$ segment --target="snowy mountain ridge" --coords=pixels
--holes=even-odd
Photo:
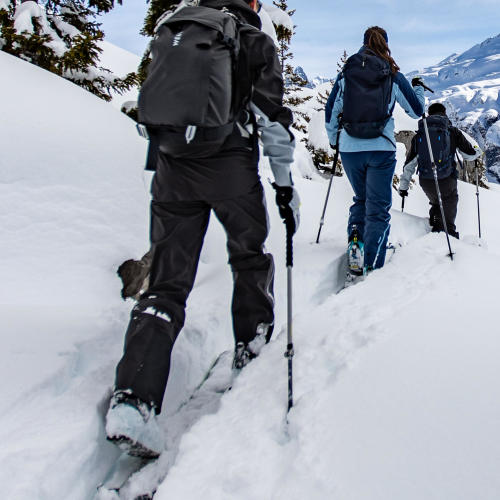
[[[486,153],[486,162],[490,179],[500,183],[500,34],[480,43],[460,54],[453,54],[446,58],[435,66],[431,66],[419,71],[413,71],[407,75],[409,79],[418,75],[423,77],[427,85],[434,90],[436,94],[429,94],[430,102],[437,101],[445,103],[452,121],[475,138]]]
[[[303,68],[299,65],[295,70],[295,74],[307,82],[306,88],[314,89],[323,84],[331,81],[331,79],[326,77],[318,76],[314,78],[310,79]]]

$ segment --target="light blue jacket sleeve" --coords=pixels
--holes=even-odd
[[[425,105],[424,88],[421,86],[412,87],[402,73],[398,72],[394,78],[394,87],[396,100],[407,114],[411,117],[417,119],[421,117],[425,110]]]

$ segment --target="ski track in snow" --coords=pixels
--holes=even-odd
[[[142,494],[152,494],[167,476],[170,470],[174,465],[179,452],[179,447],[184,434],[188,433],[200,420],[215,413],[219,410],[223,394],[207,390],[201,398],[191,399],[170,416],[164,420],[164,428],[168,441],[166,450],[157,461],[149,464],[140,471],[133,475],[124,488],[120,489],[120,494],[115,494],[115,498],[119,498],[123,500],[132,500]],[[324,277],[310,300],[310,304],[305,304],[307,310],[315,304],[320,305],[329,300],[335,300],[332,295],[344,288],[345,278],[345,252],[342,248],[341,254],[330,262],[326,261],[322,263],[319,270]],[[424,235],[427,231],[426,224],[420,223],[420,230]],[[319,306],[313,314],[323,317]],[[110,494],[103,494],[98,500],[106,500]],[[305,307],[300,307],[297,320],[305,313],[299,312]],[[306,251],[309,250],[310,245],[306,243]],[[357,348],[364,347],[363,341]],[[320,245],[315,248],[321,250]],[[302,253],[300,248],[298,254]],[[419,222],[418,218],[413,218]]]
[[[335,477],[328,460],[330,452],[318,457],[318,429],[327,430],[332,401],[328,400],[338,379],[347,368],[355,366],[361,354],[375,341],[384,341],[390,335],[388,325],[394,320],[394,302],[402,311],[417,306],[425,295],[439,293],[442,280],[450,280],[455,269],[467,263],[466,257],[485,251],[463,243],[456,243],[458,255],[454,264],[446,255],[444,236],[432,234],[421,238],[398,251],[383,271],[376,271],[364,281],[334,296],[325,297],[320,305],[309,304],[298,311],[294,321],[296,341],[295,378],[296,408],[291,412],[288,431],[284,424],[284,410],[286,398],[286,370],[284,361],[280,361],[284,348],[284,332],[241,377],[232,392],[224,397],[217,417],[202,419],[183,440],[177,465],[160,488],[156,498],[164,499],[181,496],[185,498],[241,499],[266,498],[274,499],[289,498],[336,498]],[[201,455],[207,463],[214,463],[216,468],[197,472],[197,479],[186,484],[187,474],[198,466]],[[261,452],[276,466],[271,473],[257,464]],[[305,489],[297,488],[302,482],[297,478],[288,489],[286,478],[300,473]],[[239,453],[239,463],[249,463],[245,472],[232,465]],[[252,477],[262,478],[262,489],[250,482]],[[258,415],[252,412],[254,397],[259,399]],[[232,444],[233,450],[227,451],[217,440]],[[258,435],[260,441],[258,450],[253,449],[252,442]],[[407,271],[409,262],[416,263],[410,277]],[[331,329],[325,329],[325,318],[331,318]],[[249,415],[248,422],[240,422],[241,415]],[[215,483],[212,474],[223,474]],[[364,306],[360,318],[360,304]],[[314,420],[314,426],[306,425]],[[268,384],[273,379],[277,384]]]

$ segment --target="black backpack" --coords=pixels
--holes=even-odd
[[[232,132],[241,107],[236,101],[235,82],[240,46],[239,37],[240,21],[228,11],[200,6],[184,7],[161,24],[151,47],[152,59],[148,71],[148,75],[140,91],[138,103],[139,123],[146,128],[152,146],[169,155],[178,158],[186,157],[195,158],[208,157],[218,151]]]
[[[353,137],[367,139],[383,136],[384,128],[392,115],[393,109],[389,111],[389,106],[391,101],[393,80],[390,66],[388,62],[377,56],[370,49],[349,57],[343,69],[343,75],[345,83],[342,123],[347,133]],[[392,144],[394,141],[386,137]]]
[[[453,163],[453,157],[451,149],[451,142],[450,131],[451,123],[446,116],[432,115],[426,118],[428,127],[431,145],[436,166],[438,179],[449,177],[452,173],[455,167]],[[418,165],[418,172],[420,176],[426,179],[433,179],[434,177],[423,121],[420,119],[418,132],[416,137],[417,143]]]

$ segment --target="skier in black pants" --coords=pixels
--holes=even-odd
[[[455,158],[457,148],[464,158],[471,161],[480,156],[481,151],[467,140],[464,134],[457,128],[452,126],[446,114],[446,107],[440,103],[435,103],[429,106],[427,119],[430,137],[437,169],[439,186],[441,194],[448,233],[455,238],[459,238],[455,223],[458,203],[458,190],[457,185],[458,173]],[[404,170],[400,180],[399,194],[404,197],[408,196],[408,191],[412,176],[418,167],[420,185],[429,199],[430,205],[430,223],[433,232],[439,232],[444,230],[434,178],[429,155],[427,142],[424,132],[422,120],[419,121],[419,131],[412,140],[411,147],[406,159]]]
[[[169,373],[171,353],[176,339],[184,324],[186,301],[194,283],[198,262],[210,216],[212,211],[226,230],[228,254],[234,280],[232,310],[235,345],[234,368],[240,369],[258,355],[264,344],[270,340],[274,325],[273,300],[274,265],[272,256],[263,249],[268,233],[268,222],[264,193],[258,171],[259,153],[258,130],[275,179],[276,200],[282,217],[296,231],[299,221],[299,198],[293,186],[290,170],[295,144],[293,134],[288,130],[294,120],[291,111],[283,105],[283,80],[275,46],[270,37],[260,31],[261,23],[257,13],[257,0],[202,0],[201,6],[219,8],[226,7],[246,24],[241,28],[238,79],[238,91],[249,98],[232,132],[219,151],[204,158],[175,158],[159,152],[152,188],[151,225],[152,262],[149,288],[134,307],[126,334],[124,354],[117,368],[115,390],[107,417],[106,435],[130,454],[148,457],[158,456],[164,448],[162,434],[156,422],[156,414],[160,413]]]

